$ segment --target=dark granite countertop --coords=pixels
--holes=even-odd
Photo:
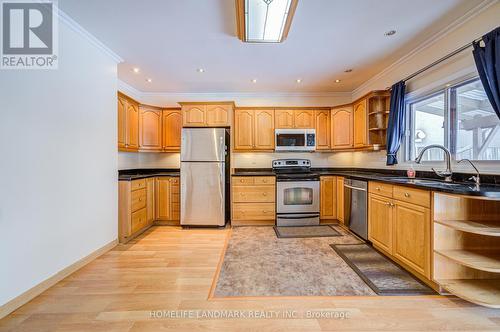
[[[147,178],[154,177],[159,177],[163,176],[176,177],[180,176],[180,169],[131,169],[129,170],[119,170],[119,175],[118,177],[119,181],[128,181]]]
[[[417,179],[410,179],[406,177],[405,171],[397,170],[371,169],[322,168],[313,168],[312,171],[324,175],[342,176],[353,179],[367,180],[384,182],[399,185],[455,194],[496,198],[500,199],[500,176],[485,174],[481,176],[482,183],[479,188],[479,190],[475,188],[475,184],[466,180],[472,174],[460,173],[454,173],[454,178],[458,182],[447,183],[436,177],[433,172],[427,172],[417,171]],[[235,169],[233,176],[271,176],[276,174],[270,169]]]

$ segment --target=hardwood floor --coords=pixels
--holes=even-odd
[[[341,330],[358,331],[425,331],[448,330],[459,331],[500,330],[500,310],[483,308],[452,297],[287,297],[220,299],[208,297],[229,230],[183,230],[179,227],[161,226],[152,228],[127,244],[119,246],[87,265],[0,321],[0,331],[193,331],[202,330],[225,331],[337,331]],[[220,319],[204,317],[198,320],[188,316],[221,314],[223,309],[227,313],[246,315],[244,319],[230,318]],[[347,313],[348,318],[324,318],[307,316],[308,311],[330,315]],[[273,315],[268,319],[248,318],[251,312],[255,315]],[[165,316],[174,313],[186,318],[169,318]],[[282,318],[287,313],[295,317],[290,319]]]

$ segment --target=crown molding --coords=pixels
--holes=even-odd
[[[60,17],[60,20],[74,31],[87,40],[102,52],[108,56],[117,63],[121,63],[125,60],[109,48],[88,31],[79,24],[74,20],[67,14],[59,8],[57,8],[56,16]]]
[[[435,44],[451,32],[457,29],[490,7],[498,2],[498,0],[484,0],[476,6],[460,17],[455,20],[444,28],[421,43],[411,51],[390,65],[380,72],[369,79],[357,88],[352,91],[353,98],[359,94],[362,94],[365,89],[378,80],[386,75],[397,67],[407,62],[426,49]]]

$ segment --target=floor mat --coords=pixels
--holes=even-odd
[[[348,265],[365,281],[370,288],[379,295],[429,295],[436,294],[433,290],[416,279],[406,271],[378,252],[370,246],[366,244],[331,244],[331,246],[339,256],[343,258]]]
[[[320,225],[316,226],[298,226],[294,227],[278,226],[274,226],[275,233],[278,238],[303,238],[324,237],[341,236],[341,234],[329,225]]]

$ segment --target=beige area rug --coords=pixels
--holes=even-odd
[[[330,246],[330,244],[355,244],[361,242],[339,226],[333,226],[342,236],[314,238],[277,238],[272,227],[236,227],[232,229],[232,233],[224,257],[212,297],[271,296],[359,296],[376,295],[372,290]]]

